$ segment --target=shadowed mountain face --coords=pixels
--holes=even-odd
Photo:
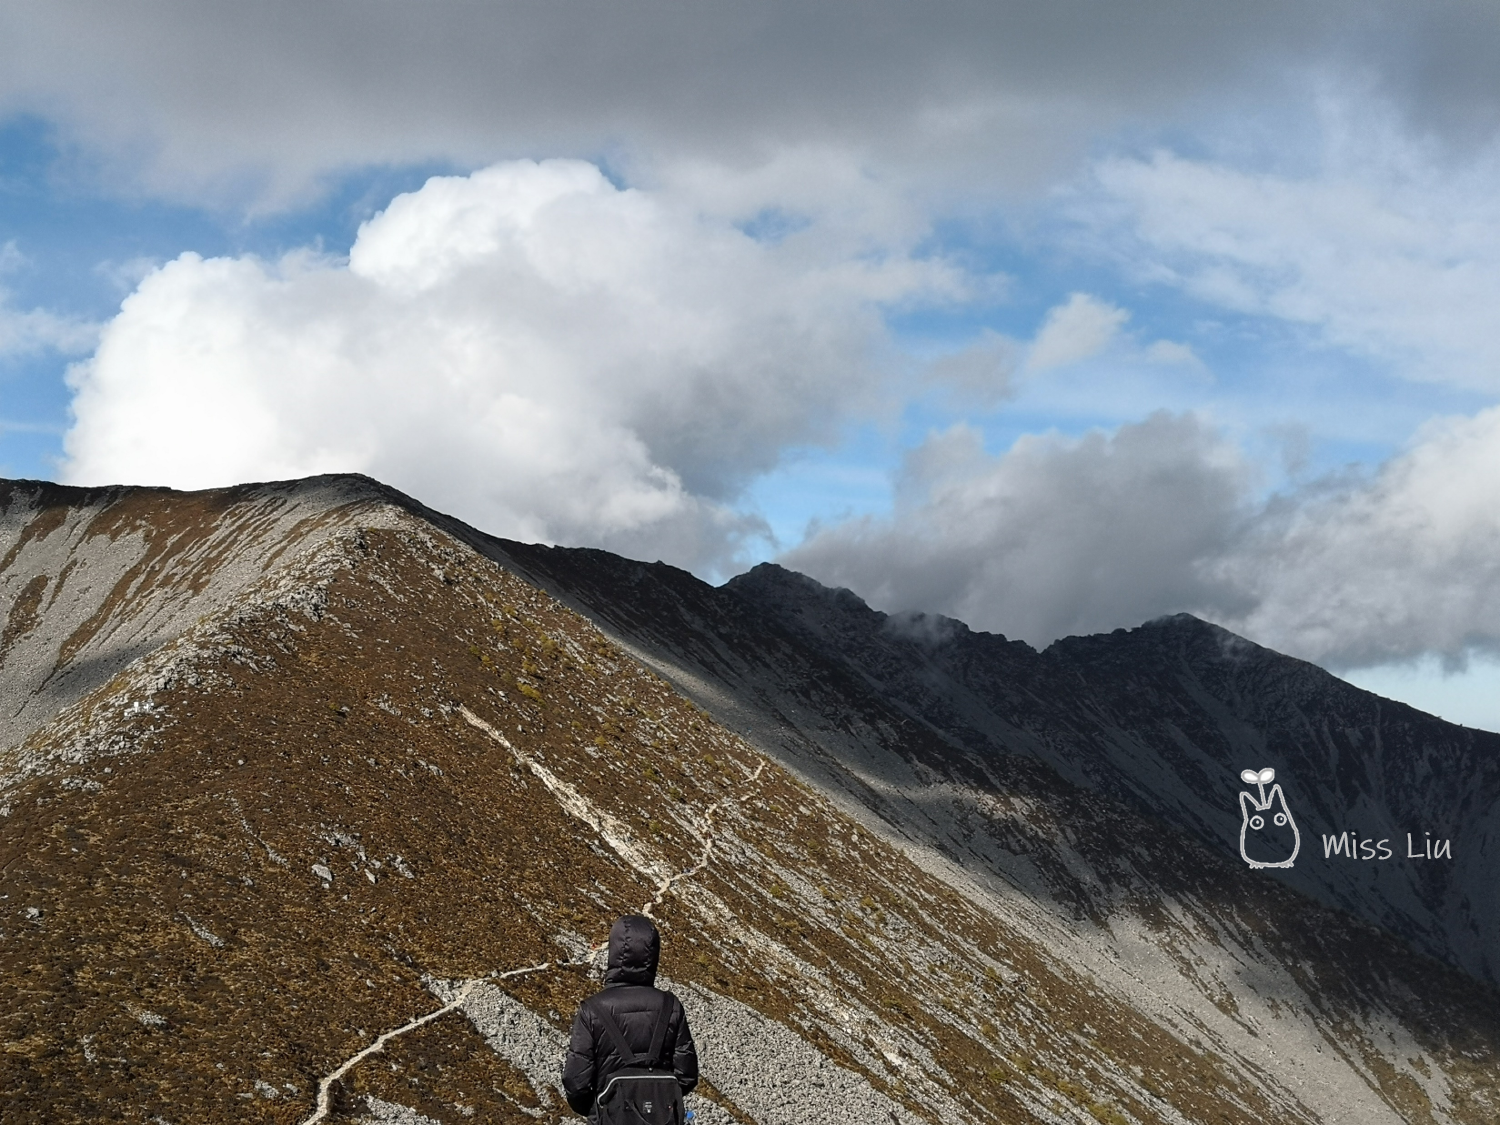
[[[839,741],[839,730],[862,716],[861,751],[828,764],[857,790],[865,769],[893,776],[924,769],[959,782],[993,773],[995,761],[1012,754],[1033,757],[1075,786],[1104,795],[1232,860],[1238,854],[1242,791],[1262,795],[1239,779],[1243,769],[1273,768],[1301,840],[1297,861],[1271,876],[1331,906],[1348,911],[1493,984],[1500,975],[1500,735],[1462,728],[1361,690],[1307,663],[1275,653],[1186,614],[1162,619],[1133,630],[1061,640],[1042,652],[942,617],[894,617],[871,610],[851,594],[766,563],[716,589],[672,568],[635,563],[599,552],[510,545],[507,550],[534,577],[586,608],[689,688],[737,701],[747,732],[780,720],[817,746]],[[940,848],[965,848],[968,835],[938,828],[930,841]],[[1053,893],[1087,900],[1091,884],[1066,879]],[[1449,841],[1449,858],[1428,860],[1427,840]],[[872,808],[884,811],[875,776],[865,791]]]
[[[0,1089],[7,1121],[561,1121],[555,1082],[569,1012],[597,979],[593,949],[617,914],[649,906],[664,929],[663,968],[694,1021],[707,1079],[695,1107],[706,1125],[826,1122],[1491,1122],[1500,1117],[1493,856],[1498,738],[1441,723],[1187,617],[1034,650],[939,618],[890,618],[779,567],[760,567],[717,590],[664,565],[497,541],[366,479],[343,477],[199,493],[0,484]],[[1273,767],[1302,840],[1293,868],[1252,870],[1239,857],[1242,769]],[[1390,840],[1397,859],[1324,858],[1324,835]],[[1406,832],[1449,840],[1452,859],[1406,859]]]

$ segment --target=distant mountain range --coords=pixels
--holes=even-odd
[[[593,987],[594,948],[616,914],[650,906],[664,928],[665,970],[700,1036],[707,1080],[696,1100],[700,1122],[1466,1122],[1500,1121],[1500,736],[1444,723],[1186,615],[1035,649],[940,617],[875,613],[852,594],[767,564],[716,588],[664,564],[497,540],[366,478],[345,476],[200,492],[0,482],[0,1078],[6,1121],[560,1121],[567,1113],[554,1088],[570,1008]],[[1295,825],[1275,826],[1268,786],[1279,785]],[[1252,868],[1241,855],[1275,862],[1298,840],[1293,866]]]
[[[1241,822],[1242,768],[1274,767],[1298,821],[1304,847],[1295,866],[1272,876],[1312,897],[1359,916],[1493,984],[1500,979],[1500,735],[1456,726],[1354,687],[1313,665],[1274,652],[1184,613],[1106,635],[1064,638],[1042,652],[941,616],[891,616],[871,610],[847,590],[835,590],[766,563],[716,589],[664,564],[642,565],[602,552],[504,545],[521,572],[602,622],[701,701],[720,700],[735,708],[742,733],[764,731],[803,761],[823,763],[825,779],[855,795],[885,820],[954,856],[965,855],[1030,887],[1041,874],[1008,847],[983,846],[951,818],[929,816],[932,777],[958,784],[956,811],[977,791],[1005,785],[1001,763],[1014,754],[1035,759],[1074,787],[1109,798],[1233,861]],[[1042,880],[1049,892],[1087,912],[1107,908],[1107,880],[1070,875],[1064,866]],[[1324,841],[1344,836],[1389,843],[1391,861],[1324,857]],[[1448,841],[1448,862],[1425,860],[1426,838]]]

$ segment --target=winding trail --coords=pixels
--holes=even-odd
[[[370,1045],[349,1058],[337,1068],[319,1081],[318,1094],[315,1110],[301,1125],[313,1125],[326,1119],[330,1111],[332,1085],[359,1063],[383,1049],[387,1042],[433,1021],[463,1005],[477,986],[488,981],[512,978],[577,963],[550,961],[502,973],[488,975],[467,981],[452,1000],[441,1007],[382,1034]]]
[[[543,763],[520,750],[489,723],[461,704],[457,710],[466,722],[505,748],[547,788],[565,811],[589,826],[639,874],[660,879],[653,898],[638,911],[650,919],[677,883],[702,873],[711,861],[715,838],[713,816],[723,804],[736,798],[726,795],[706,808],[703,817],[703,830],[692,830],[703,843],[703,851],[694,865],[682,871],[662,876],[662,865],[646,855],[636,844],[626,824],[592,804],[570,784],[557,777]],[[319,1080],[315,1109],[299,1125],[317,1125],[329,1118],[333,1086],[361,1062],[382,1050],[387,1043],[463,1007],[478,985],[542,972],[589,965],[608,943],[592,945],[586,957],[569,960],[548,961],[503,972],[494,972],[466,981],[453,998],[440,1007],[384,1033]],[[760,780],[767,762],[763,757],[753,772],[746,775],[746,786]]]
[[[643,851],[624,822],[594,805],[573,786],[555,775],[541,760],[520,750],[497,729],[465,706],[459,705],[458,712],[465,721],[511,753],[518,762],[536,777],[558,802],[565,812],[589,826],[632,868],[649,878],[664,877],[664,869]]]
[[[705,869],[711,860],[714,841],[712,817],[720,806],[732,798],[725,796],[712,804],[705,810],[703,818],[704,832],[694,831],[704,845],[704,849],[697,863],[690,868],[667,877],[661,882],[652,900],[641,908],[640,913],[654,920],[654,912],[677,882],[693,877]],[[747,785],[758,781],[766,765],[766,760],[762,759],[746,780]]]

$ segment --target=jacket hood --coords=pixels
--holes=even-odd
[[[653,985],[656,975],[660,951],[659,933],[651,920],[641,914],[624,916],[615,922],[610,932],[607,965],[604,984],[622,984]]]

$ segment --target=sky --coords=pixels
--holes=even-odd
[[[1208,5],[1186,0],[994,0],[932,4],[579,2],[53,3],[0,8],[0,476],[199,488],[328,472],[365,472],[497,535],[659,558],[716,582],[769,559],[854,591],[881,610],[939,612],[1035,644],[1188,611],[1376,691],[1473,726],[1500,727],[1500,8],[1477,0],[1377,0]]]

